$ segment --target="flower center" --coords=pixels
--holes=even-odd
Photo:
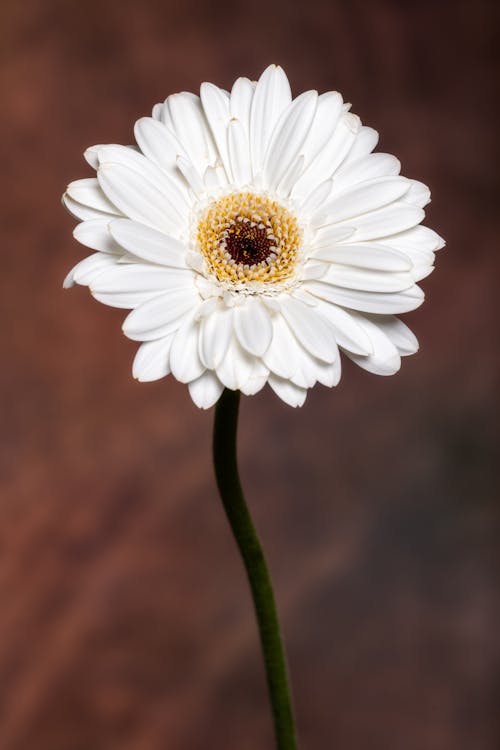
[[[266,227],[262,222],[258,224],[246,217],[238,216],[224,232],[222,236],[226,251],[237,264],[245,264],[252,266],[264,261],[274,253],[275,247],[274,243],[275,239],[269,226]]]
[[[281,282],[292,275],[302,239],[302,233],[296,219],[286,208],[267,196],[246,192],[230,194],[209,203],[198,223],[196,234],[197,244],[208,265],[208,269],[218,280],[240,288],[251,286],[251,282]]]

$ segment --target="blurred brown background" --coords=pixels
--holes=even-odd
[[[270,61],[284,64],[296,93],[306,88],[339,89],[364,121],[381,131],[380,149],[399,155],[405,174],[428,182],[434,193],[426,221],[447,239],[434,275],[424,282],[427,304],[406,318],[421,340],[421,353],[403,362],[401,374],[385,380],[346,364],[341,385],[332,391],[317,386],[300,412],[289,409],[268,390],[242,404],[240,449],[243,480],[272,565],[289,652],[302,750],[492,750],[500,747],[500,517],[496,415],[499,366],[496,333],[499,297],[498,147],[497,2],[460,2],[222,1],[3,0],[0,8],[2,227],[1,304],[2,308],[0,566],[0,750],[270,750],[274,745],[249,593],[216,495],[210,461],[211,415],[195,409],[184,387],[170,379],[146,386],[133,382],[130,371],[135,345],[120,334],[123,312],[99,306],[83,288],[63,293],[60,281],[85,251],[70,238],[73,222],[58,202],[68,180],[91,174],[80,155],[86,146],[103,142],[130,142],[133,122],[172,91],[195,90],[205,78],[227,87],[238,74],[256,78]]]

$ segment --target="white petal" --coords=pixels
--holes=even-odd
[[[76,240],[85,246],[104,253],[115,254],[123,254],[123,250],[113,239],[109,231],[109,219],[93,219],[95,220],[84,221],[77,225],[73,231],[73,235]]]
[[[289,381],[270,375],[268,381],[270,386],[279,398],[292,407],[298,407],[303,405],[305,401],[307,393],[306,389],[299,388]]]
[[[233,85],[230,98],[230,116],[240,121],[248,138],[250,127],[250,115],[253,96],[255,87],[253,83],[247,78],[241,78],[237,79]]]
[[[317,372],[315,366],[315,362],[320,362],[303,349],[299,355],[298,368],[290,379],[293,384],[301,388],[310,389],[317,383]],[[331,365],[324,363],[328,367]]]
[[[255,88],[250,115],[250,141],[253,170],[254,176],[262,171],[264,160],[273,130],[281,114],[291,102],[291,94],[289,82],[282,68],[271,64],[262,74]]]
[[[183,156],[177,156],[177,167],[179,172],[182,176],[187,184],[197,196],[203,195],[205,191],[205,187],[204,182],[195,166],[190,159]]]
[[[392,236],[384,238],[383,243],[392,247],[394,247],[411,256],[412,250],[434,252],[442,248],[445,244],[444,240],[434,231],[427,227],[421,226],[415,226],[407,230],[392,234]]]
[[[98,174],[99,182],[107,194],[126,216],[141,223],[146,224],[165,232],[178,234],[183,227],[181,219],[169,201],[168,193],[162,190],[160,185],[154,184],[141,174],[123,165],[108,163],[100,166]]]
[[[370,338],[373,349],[373,353],[365,357],[346,352],[347,356],[364,369],[375,374],[386,376],[394,374],[400,369],[401,362],[399,354],[395,346],[376,324],[363,316],[357,315],[358,324],[362,326]]]
[[[204,372],[205,368],[201,362],[198,353],[199,322],[191,315],[182,325],[178,330],[173,339],[170,351],[170,365],[171,371],[175,378],[181,382],[188,383],[196,379]]]
[[[87,148],[84,153],[84,157],[87,162],[93,169],[97,170],[99,162],[98,161],[98,151],[102,144],[97,145],[93,146]]]
[[[354,310],[382,314],[398,314],[414,310],[422,304],[424,297],[422,290],[417,285],[398,293],[381,293],[355,290],[338,287],[321,281],[304,282],[304,287],[314,295],[332,303]]]
[[[321,248],[325,247],[329,248],[334,244],[346,241],[352,237],[355,231],[354,227],[344,226],[346,225],[339,226],[331,224],[320,228],[315,235],[313,244],[314,254]]]
[[[329,365],[318,362],[317,365],[318,370],[317,373],[317,381],[327,387],[335,387],[340,382],[341,376],[341,358],[339,352],[339,355],[335,362]]]
[[[372,128],[367,126],[361,126],[358,131],[355,139],[343,164],[349,164],[371,153],[378,144],[379,136],[378,132]]]
[[[192,399],[196,406],[202,409],[207,409],[213,406],[219,398],[224,388],[222,384],[213,372],[207,370],[197,379],[189,383],[188,388]]]
[[[213,277],[207,278],[197,273],[196,280],[196,285],[201,296],[204,301],[214,296],[221,303],[223,295],[219,282]]]
[[[290,194],[297,180],[303,171],[304,163],[304,157],[301,153],[291,164],[281,179],[277,188],[276,189],[277,194],[281,196],[288,197]]]
[[[412,273],[414,280],[417,281],[424,278],[432,272],[434,264],[434,252],[443,247],[445,243],[439,235],[429,228],[421,226],[416,226],[409,230],[382,239],[383,244],[402,251],[411,259],[413,264]]]
[[[97,219],[103,219],[120,216],[121,212],[115,208],[113,213],[104,212],[82,204],[74,200],[66,192],[62,197],[62,203],[72,216],[82,221],[87,221]]]
[[[336,355],[336,344],[333,332],[330,325],[322,318],[316,314],[314,310],[302,302],[289,296],[283,295],[281,302],[282,313],[287,323],[302,346],[314,356],[325,362],[334,362]],[[322,282],[304,282],[311,284],[318,284]]]
[[[297,340],[292,333],[289,327],[280,313],[272,316],[273,333],[272,342],[263,357],[263,361],[268,368],[276,375],[281,378],[287,379],[291,377],[298,368],[299,345]]]
[[[414,180],[410,180],[410,188],[404,198],[404,201],[422,208],[428,204],[431,200],[429,188],[421,182]]]
[[[412,275],[415,281],[418,281],[422,279],[427,277],[433,271],[434,267],[434,262],[426,259],[421,261],[417,256],[416,251],[413,251],[412,256],[413,265],[412,270]]]
[[[318,184],[330,179],[345,157],[354,142],[356,135],[351,115],[343,114],[339,121],[333,135],[314,159],[297,182],[293,191],[293,197],[299,199],[307,197]]]
[[[326,275],[330,269],[330,264],[326,262],[317,262],[314,258],[310,258],[305,264],[300,273],[299,280],[319,279]]]
[[[219,308],[210,315],[202,319],[200,323],[200,329],[199,350],[200,358],[207,368],[214,369],[221,363],[227,352],[233,333],[233,318],[234,312],[232,308]]]
[[[266,153],[263,170],[265,185],[275,189],[289,167],[295,160],[311,126],[316,109],[318,96],[316,91],[307,91],[296,98],[282,114],[275,128]]]
[[[317,226],[345,221],[390,204],[402,197],[408,190],[410,186],[409,181],[402,177],[382,177],[353,186],[338,194],[333,193],[329,201],[319,209],[313,220]]]
[[[92,296],[101,303],[111,307],[130,310],[135,308],[152,299],[157,293],[149,291],[109,292],[97,292],[91,289]]]
[[[323,278],[324,282],[329,283],[335,286],[344,287],[348,289],[389,293],[392,292],[400,292],[413,286],[413,278],[410,272],[389,272],[364,268],[357,268],[353,266],[348,266],[331,264],[329,269]]]
[[[187,250],[184,244],[175,238],[137,222],[127,219],[116,219],[109,224],[109,231],[118,244],[123,248],[136,256],[152,263],[178,268],[187,268],[186,257]]]
[[[306,284],[309,282],[303,283],[297,286],[293,291],[293,297],[303,302],[308,307],[316,308],[319,304],[318,299],[311,295],[308,291]],[[281,313],[281,306],[280,311]]]
[[[156,339],[166,336],[173,332],[178,330],[185,316],[192,312],[200,302],[199,297],[194,290],[181,290],[159,295],[142,304],[131,312],[124,321],[123,330],[126,336],[134,340],[144,341]]]
[[[217,153],[209,127],[199,97],[188,92],[182,92],[168,97],[166,103],[176,135],[193,162],[200,167],[200,171],[204,172],[207,166],[211,165],[216,161]]]
[[[160,339],[143,343],[139,348],[134,359],[132,371],[134,378],[141,382],[151,382],[162,378],[166,376],[170,373],[169,358],[170,350],[173,338],[173,333],[171,335]]]
[[[328,199],[331,193],[333,184],[332,180],[326,180],[318,185],[304,201],[298,201],[301,215],[310,216],[316,212]]]
[[[419,348],[418,340],[411,330],[400,320],[393,316],[382,316],[368,315],[368,319],[372,321],[387,337],[397,349],[401,356],[408,356],[417,352]]]
[[[175,129],[172,117],[169,108],[168,99],[167,99],[159,105],[156,105],[159,109],[153,108],[152,117],[163,123],[170,131],[175,133]]]
[[[335,362],[331,364],[322,363],[316,360],[314,361],[316,382],[330,388],[338,385],[341,375],[341,365],[340,354]]]
[[[433,252],[425,250],[417,250],[407,248],[404,253],[407,258],[409,258],[412,264],[412,273],[415,273],[415,266],[433,266],[435,261],[435,256]],[[395,250],[395,248],[385,244],[384,247],[391,247],[391,250]],[[383,238],[381,241],[385,243],[387,238]],[[399,248],[396,252],[400,252]]]
[[[173,275],[158,274],[154,273],[154,267],[137,264],[116,265],[107,269],[88,285],[94,298],[104,304],[118,308],[133,309],[161,294],[169,292],[177,293],[191,287],[186,286],[185,276]]]
[[[92,291],[99,293],[154,292],[158,293],[170,291],[187,290],[188,292],[194,288],[194,280],[191,272],[186,270],[172,269],[163,268],[141,263],[131,264],[114,264],[101,274],[92,284]]]
[[[370,269],[377,269],[383,271],[392,272],[411,271],[412,263],[408,256],[392,248],[386,247],[380,244],[371,243],[359,244],[332,245],[331,247],[322,247],[312,252],[312,256],[316,259],[341,264]]]
[[[255,361],[255,357],[247,353],[240,345],[234,335],[231,340],[226,354],[215,370],[217,375],[226,388],[233,390],[242,390],[251,377],[253,372]]]
[[[257,299],[253,299],[250,297],[241,305],[235,308],[234,317],[234,326],[237,337],[242,347],[251,354],[260,357],[265,353],[271,343],[273,330],[269,314],[263,304]]]
[[[116,265],[116,256],[109,254],[105,254],[98,252],[89,256],[81,261],[68,273],[63,282],[63,288],[71,288],[75,283],[81,285],[87,285],[99,275],[109,268]]]
[[[401,165],[398,159],[391,155],[383,153],[374,153],[343,165],[336,173],[333,179],[333,192],[338,193],[352,186],[381,177],[398,175],[401,169]]]
[[[155,104],[152,109],[152,118],[156,120],[157,121],[162,122],[162,115],[164,106],[163,101],[159,103]]]
[[[332,363],[327,363],[321,362],[303,350],[299,358],[298,368],[290,379],[293,384],[301,388],[312,388],[318,381],[330,387],[337,384],[340,373],[340,368],[338,364],[340,360],[338,350],[336,350],[336,360]]]
[[[352,313],[333,304],[321,300],[319,307],[319,313],[328,319],[334,331],[337,344],[344,349],[357,354],[366,355],[372,353],[372,348],[370,340],[364,329],[360,327]]]
[[[367,213],[350,220],[345,223],[356,228],[356,230],[349,241],[356,242],[384,238],[390,235],[398,233],[415,226],[423,220],[425,214],[423,210],[417,207],[401,202],[395,202],[378,210]],[[345,226],[343,224],[334,226]]]
[[[320,360],[315,360],[308,352],[304,352],[303,356],[299,359],[299,366],[290,379],[292,383],[300,388],[312,388],[317,382],[316,373],[316,369],[314,366],[314,361],[318,362]]]
[[[201,99],[206,118],[208,122],[222,162],[224,166],[229,180],[231,180],[232,176],[228,148],[227,133],[230,117],[230,112],[229,97],[226,92],[222,90],[213,84],[205,82],[201,84],[200,93]]]
[[[106,213],[116,213],[116,208],[108,199],[104,194],[96,178],[85,178],[70,183],[67,188],[67,194],[74,200],[82,204]]]
[[[248,185],[252,179],[252,172],[249,145],[248,137],[243,125],[239,120],[234,118],[229,122],[228,133],[228,145],[232,176],[236,185],[243,186]]]
[[[263,296],[261,299],[262,303],[264,304],[271,314],[273,314],[276,312],[281,312],[281,306],[279,302],[277,297],[269,297]]]
[[[216,190],[227,183],[227,178],[224,169],[220,164],[216,166],[208,166],[205,171],[203,177],[204,184],[207,190],[212,191]]]
[[[310,165],[317,155],[322,152],[328,142],[333,136],[336,127],[342,112],[342,106],[343,102],[342,97],[338,92],[328,92],[318,96],[317,107],[312,124],[302,149],[305,159],[306,168]]]
[[[263,388],[267,381],[269,376],[269,369],[265,366],[261,360],[257,358],[253,358],[249,374],[246,380],[242,381],[240,388],[241,392],[247,396],[254,395],[260,391]]]
[[[108,145],[100,148],[98,153],[100,165],[113,164],[118,164],[140,174],[159,190],[164,196],[167,204],[165,209],[176,223],[180,217],[187,218],[191,204],[186,185],[180,175],[173,175],[172,172],[167,172],[134,148],[115,145]]]
[[[202,303],[198,307],[196,315],[197,320],[201,320],[209,315],[211,315],[218,309],[220,304],[220,300],[216,297],[204,299]]]
[[[412,276],[415,282],[417,282],[422,280],[431,274],[434,269],[434,265],[424,264],[417,264],[413,266],[412,272]]]
[[[200,274],[204,273],[205,267],[205,259],[199,251],[189,250],[186,255],[186,262],[189,268],[196,271]]]
[[[135,123],[134,131],[137,142],[141,150],[145,156],[167,172],[171,178],[175,181],[180,179],[177,170],[177,157],[182,155],[187,156],[184,148],[174,133],[167,128],[163,123],[157,121],[152,118],[143,117]]]

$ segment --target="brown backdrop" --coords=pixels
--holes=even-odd
[[[334,391],[316,387],[300,412],[284,406],[269,390],[243,403],[240,446],[243,478],[273,569],[290,657],[302,750],[493,750],[499,746],[499,502],[496,490],[495,412],[499,368],[494,323],[498,316],[499,247],[495,54],[496,2],[457,2],[223,1],[3,0],[0,10],[1,65],[2,305],[0,571],[0,749],[10,750],[271,750],[272,736],[254,623],[246,584],[213,487],[209,448],[212,415],[193,408],[185,387],[170,380],[139,386],[129,374],[135,346],[119,333],[123,312],[99,306],[84,289],[62,292],[61,278],[84,252],[71,238],[72,221],[59,204],[66,182],[91,173],[80,157],[85,146],[102,142],[130,142],[133,122],[172,91],[197,89],[204,78],[227,87],[238,74],[257,76],[272,60],[285,66],[294,88],[340,89],[366,123],[382,131],[380,148],[400,156],[405,174],[428,182],[434,193],[427,220],[448,240],[434,275],[424,282],[427,304],[407,318],[421,341],[421,353],[405,361],[400,375],[385,380],[345,364],[342,384]]]

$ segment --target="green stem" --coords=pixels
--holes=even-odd
[[[236,451],[236,438],[240,392],[225,389],[216,406],[214,429],[213,453],[216,478],[224,509],[243,560],[250,585],[258,624],[274,723],[277,750],[298,750],[286,661],[271,580],[262,548],[245,501],[239,478]]]

